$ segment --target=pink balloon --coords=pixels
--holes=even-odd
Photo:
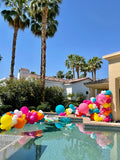
[[[37,112],[33,112],[32,115],[35,117],[37,117]]]
[[[82,113],[86,113],[85,114],[89,112],[89,109],[88,104],[84,103],[81,103],[78,108],[80,109],[78,110]]]
[[[34,116],[30,116],[30,121],[29,122],[30,124],[34,124],[35,120],[35,117]]]
[[[104,105],[102,104],[106,103],[107,100],[106,95],[102,94],[98,94],[96,98],[96,100],[99,104]]]
[[[59,115],[62,116],[66,116],[66,112],[63,113],[62,111]]]
[[[93,104],[92,101],[88,100],[83,100],[83,103],[87,103],[89,106],[89,104]]]
[[[20,111],[22,111],[23,114],[27,115],[29,111],[29,109],[25,106],[21,108]]]

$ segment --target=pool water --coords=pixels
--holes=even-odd
[[[119,153],[120,145],[120,133],[112,132],[90,132],[86,132],[83,130],[83,126],[82,124],[66,123],[68,124],[62,123],[56,123],[52,124],[45,124],[27,125],[23,128],[25,129],[18,130],[14,128],[11,131],[4,133],[7,134],[23,135],[24,137],[21,138],[18,142],[19,143],[23,146],[7,159],[10,160],[119,160],[120,158],[120,151]],[[28,137],[31,139],[26,143]]]

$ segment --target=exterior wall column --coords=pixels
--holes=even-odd
[[[89,88],[89,98],[94,97],[95,97],[95,88]]]

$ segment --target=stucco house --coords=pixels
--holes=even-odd
[[[57,86],[65,89],[66,96],[67,95],[74,93],[76,94],[77,93],[84,93],[82,94],[86,95],[87,99],[89,99],[89,88],[88,88],[83,84],[86,83],[92,82],[92,79],[88,77],[86,77],[78,79],[70,80],[55,78],[46,76],[45,79],[45,86],[48,87],[53,86]],[[40,75],[34,74],[30,74],[30,73],[29,69],[21,68],[20,67],[18,75],[18,79],[23,78],[23,77],[27,79],[33,79],[31,78],[40,79]]]

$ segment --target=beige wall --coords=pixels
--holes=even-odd
[[[120,80],[120,58],[118,59],[110,60],[109,63],[109,88],[112,92],[113,99],[112,103],[113,117],[115,121],[120,120],[120,108],[119,97],[120,97],[119,93],[120,85],[119,86]]]
[[[120,120],[120,90],[119,92],[120,88],[120,52],[118,52],[102,57],[105,59],[109,61],[109,89],[111,90],[112,94],[112,110],[113,120],[117,121]]]

